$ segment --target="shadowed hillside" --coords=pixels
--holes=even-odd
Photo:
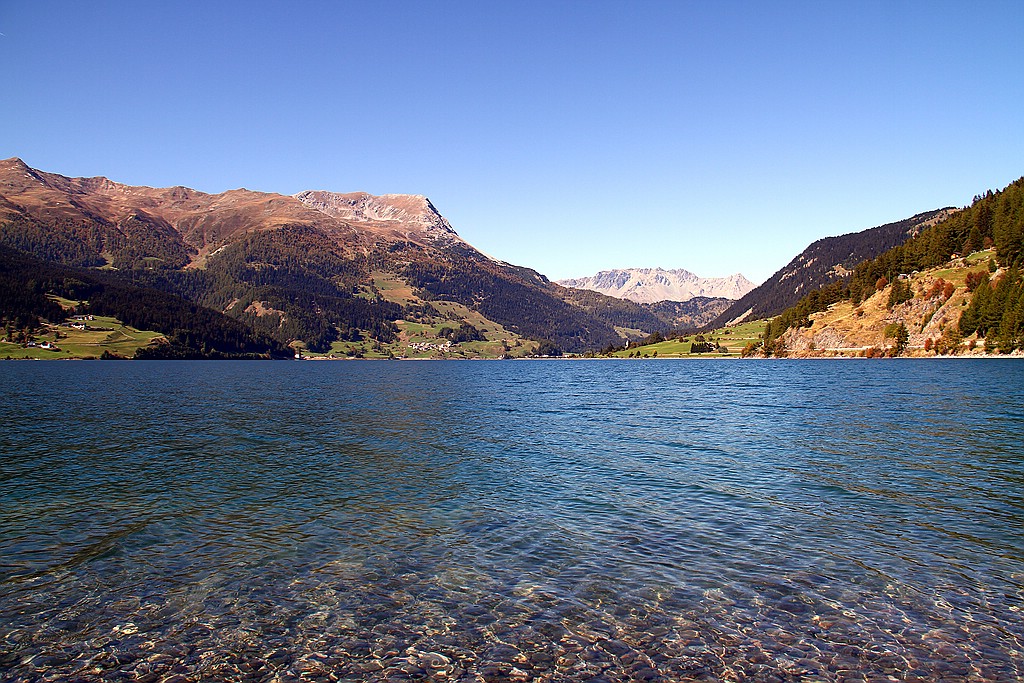
[[[1008,354],[1024,348],[1024,197],[1024,177],[1001,190],[976,197],[972,205],[924,229],[904,243],[856,266],[848,279],[812,291],[769,323],[764,336],[766,354],[785,354],[794,348],[818,352],[823,344],[856,346],[854,332],[870,328],[870,310],[877,311],[887,326],[881,330],[892,342],[886,347],[891,355],[901,355],[917,343],[924,352],[960,353],[965,346]],[[927,339],[933,344],[924,350]]]
[[[707,325],[710,329],[746,320],[751,320],[773,316],[794,305],[808,292],[849,276],[856,265],[902,243],[925,228],[950,215],[955,209],[948,208],[918,214],[908,219],[849,234],[817,240],[770,278],[738,300]]]

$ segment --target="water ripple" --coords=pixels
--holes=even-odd
[[[1019,456],[1024,427],[1024,366],[1019,362],[692,362],[454,363],[7,363],[0,384],[0,678],[13,681],[126,680],[444,679],[449,680],[1019,680],[1024,632],[1024,465]]]

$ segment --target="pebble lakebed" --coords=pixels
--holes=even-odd
[[[542,680],[591,681],[1011,681],[1023,678],[1021,441],[1021,370],[969,364],[982,383],[962,383],[962,366],[920,364],[782,363],[547,364],[539,363],[342,364],[326,373],[297,364],[132,364],[112,377],[93,364],[66,364],[43,375],[29,367],[5,383],[5,424],[25,425],[4,435],[0,582],[0,679],[7,681]],[[46,408],[38,397],[72,380],[84,391],[72,404]],[[954,399],[962,409],[953,418],[940,399]],[[895,401],[878,406],[879,386]]]

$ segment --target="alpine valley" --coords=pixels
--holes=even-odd
[[[354,356],[496,357],[575,352],[615,345],[661,330],[704,325],[732,302],[725,299],[655,307],[555,284],[537,272],[488,257],[463,240],[425,196],[307,191],[291,196],[238,189],[211,195],[184,187],[156,188],[123,185],[104,178],[72,178],[31,168],[17,158],[0,161],[0,268],[8,342],[32,340],[43,320],[56,325],[87,315],[110,318],[102,331],[133,336],[132,330],[153,330],[161,334],[136,348],[124,346],[124,355],[165,358],[275,356],[316,353]],[[62,343],[59,329],[52,345]]]
[[[488,257],[461,238],[425,196],[307,191],[291,196],[238,189],[211,195],[180,186],[160,189],[123,185],[104,178],[72,178],[36,170],[14,157],[0,163],[0,357],[75,357],[195,358],[340,357],[487,358],[595,352],[636,357],[692,355],[922,355],[970,353],[1020,353],[1024,346],[1024,179],[977,197],[969,208],[931,210],[894,223],[815,242],[758,288],[741,276],[703,279],[683,270],[635,269],[603,272],[591,278],[555,283],[533,270]]]

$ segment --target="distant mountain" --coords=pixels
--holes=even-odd
[[[761,285],[748,292],[708,324],[709,329],[735,323],[777,315],[798,302],[804,294],[849,276],[856,265],[901,244],[921,231],[955,213],[956,209],[946,208],[918,214],[907,219],[857,232],[817,240]]]
[[[425,196],[308,191],[292,196],[239,189],[211,195],[184,187],[156,188],[123,185],[104,178],[72,178],[36,170],[16,158],[0,161],[0,243],[45,262],[118,272],[134,285],[171,294],[244,323],[255,334],[325,353],[339,343],[403,353],[408,344],[434,340],[465,322],[488,332],[466,333],[461,337],[483,337],[498,348],[527,348],[524,341],[549,342],[543,348],[576,352],[621,343],[625,335],[640,336],[672,324],[635,304],[596,294],[584,299],[533,271],[490,258],[463,241]]]
[[[754,288],[754,284],[738,273],[727,277],[713,278],[703,278],[683,269],[666,270],[659,268],[631,268],[602,271],[593,276],[560,280],[556,281],[563,286],[594,291],[610,296],[642,303],[653,303],[663,301],[686,301],[695,297],[738,299]]]

